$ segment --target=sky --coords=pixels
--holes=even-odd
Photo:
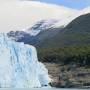
[[[90,0],[37,0],[43,2],[56,4],[65,6],[76,9],[82,9],[88,6],[90,6]]]
[[[48,3],[61,5],[71,8],[78,9],[82,9],[86,7],[90,6],[90,0],[27,0],[30,1],[39,1]],[[3,1],[20,1],[18,0],[0,0],[0,2]],[[20,0],[23,1],[28,1],[26,0]]]
[[[37,1],[33,2],[34,1],[29,2],[31,1],[26,2],[22,2],[19,0],[1,0],[0,3],[0,31],[6,32],[7,30],[7,32],[13,30],[13,31],[18,30],[24,30],[31,27],[37,22],[43,20],[50,20],[48,19],[52,20],[50,19],[60,20],[67,17],[72,16],[70,15],[75,14],[79,11],[71,9],[70,9],[63,6],[54,5],[50,4],[42,3]]]
[[[86,7],[90,5],[90,0],[30,0],[33,2],[21,2],[20,0],[0,0],[0,31],[7,32],[5,31],[18,30],[22,30],[30,27],[38,21],[43,20],[52,19],[61,20],[61,18],[63,22],[61,23],[65,23],[69,20],[67,18],[66,22],[63,18],[65,18],[70,17],[73,13],[74,15],[79,13],[79,11],[77,10],[66,8],[67,7],[78,9],[81,9]],[[89,9],[84,12],[88,12],[87,11],[89,12],[90,9]],[[52,4],[56,4],[57,5],[52,5]],[[57,6],[60,5],[61,7]],[[46,3],[41,3],[44,2]],[[46,4],[49,3],[51,4]],[[34,2],[32,1],[36,1]]]

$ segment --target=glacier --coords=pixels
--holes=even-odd
[[[31,45],[27,45],[23,43],[20,43],[12,41],[5,33],[0,33],[0,88],[36,88],[38,87],[47,86],[50,81],[49,74],[48,76],[48,71],[45,67],[44,64],[38,61],[36,49],[35,47]]]

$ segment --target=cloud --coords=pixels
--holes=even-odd
[[[17,1],[14,2],[12,1],[8,2],[6,2],[2,3],[4,4],[0,3],[0,31],[4,31],[17,30],[21,30],[25,28],[29,27],[36,22],[43,19],[51,19],[53,18],[58,19],[62,19],[65,15],[65,17],[72,14],[72,13],[77,10],[74,10],[69,8],[63,7],[65,6],[60,6],[49,4],[38,2],[34,1],[36,2],[31,1],[29,2],[23,1],[25,2]]]

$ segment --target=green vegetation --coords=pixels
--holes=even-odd
[[[86,88],[90,87],[90,53],[90,14],[86,14],[79,17],[74,20],[68,25],[64,28],[56,28],[50,31],[49,30],[42,32],[42,36],[44,36],[39,38],[40,39],[44,39],[38,44],[36,44],[37,49],[38,53],[39,61],[44,62],[49,71],[49,74],[53,76],[52,79],[54,79],[54,82],[51,83],[51,86],[58,87],[63,87],[68,88],[66,87],[81,88]]]
[[[54,30],[58,31],[58,30],[60,31],[53,36],[54,37],[49,37],[49,34],[48,37],[43,40],[43,41],[38,44],[40,45],[36,45],[36,46],[38,50],[38,52],[39,60],[43,62],[61,63],[65,64],[74,63],[81,65],[88,65],[89,67],[90,63],[90,60],[89,62],[90,58],[90,12],[89,14],[83,15],[79,17],[74,20],[64,28],[60,30],[59,29],[59,28]],[[54,33],[50,34],[51,35]]]
[[[78,17],[70,23],[68,23],[70,24],[66,26],[65,29],[66,29],[72,32],[89,32],[90,34],[90,12],[89,14],[83,15]]]
[[[59,63],[66,64],[75,63],[79,65],[84,65],[89,66],[90,64],[90,45],[78,45],[80,46],[76,45],[72,45],[74,46],[70,46],[59,48],[37,48],[38,52],[38,56],[40,61],[44,62]]]
[[[51,31],[47,30],[47,33],[45,30],[42,34],[42,36],[47,35],[47,37],[45,37],[40,43],[35,46],[44,48],[47,47],[45,48],[50,47],[48,48],[55,47],[59,47],[73,45],[79,45],[86,44],[90,44],[90,13],[85,15],[80,16],[67,25],[66,27],[61,29],[62,28],[55,28],[55,30],[49,30]],[[54,34],[55,32],[56,34],[52,37],[49,37]],[[59,33],[56,33],[57,31]],[[41,39],[43,38],[41,37],[40,37]],[[54,33],[49,33],[52,32]]]

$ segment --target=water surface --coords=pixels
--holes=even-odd
[[[29,88],[25,89],[17,88],[12,89],[14,88],[2,88],[4,89],[0,89],[1,90],[90,90],[90,89],[71,89],[69,88],[70,89],[64,88],[66,89],[58,88]]]

